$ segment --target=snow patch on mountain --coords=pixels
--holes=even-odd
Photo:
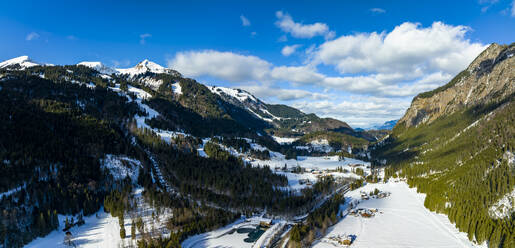
[[[107,66],[100,62],[93,62],[85,61],[77,64],[78,65],[82,65],[93,69],[99,72],[100,73],[109,75],[118,73],[118,71],[112,68]]]
[[[172,89],[173,93],[180,95],[182,95],[182,90],[181,86],[179,82],[175,82],[177,83],[172,84]]]
[[[258,102],[258,100],[251,94],[250,93],[240,89],[234,89],[225,87],[221,87],[213,86],[208,88],[212,91],[210,92],[212,92],[221,96],[223,96],[223,94],[230,96],[240,101],[241,102],[249,101]]]
[[[149,72],[154,73],[166,73],[170,71],[170,70],[154,62],[153,62],[146,59],[139,63],[135,66],[131,68],[121,69],[116,69],[119,73],[123,74],[127,74],[131,77],[132,77]]]
[[[35,66],[42,65],[38,63],[33,61],[27,56],[21,56],[15,58],[4,61],[0,63],[0,68],[5,68],[18,65],[19,66],[23,69]]]
[[[299,139],[297,138],[290,138],[284,137],[272,136],[272,137],[277,143],[282,144],[290,144]]]
[[[152,77],[144,77],[137,80],[138,81],[142,84],[149,87],[154,90],[158,90],[161,85],[163,84],[163,80],[159,79],[156,79]]]
[[[179,135],[188,136],[188,134],[181,132],[165,130],[150,127],[145,121],[160,116],[159,112],[153,109],[148,105],[143,103],[143,99],[144,100],[149,98],[153,96],[147,92],[143,90],[129,85],[128,87],[128,91],[136,95],[136,99],[134,100],[142,110],[146,112],[147,116],[134,115],[138,128],[147,129],[151,130],[161,137],[165,142],[170,143],[172,138],[176,137]],[[119,93],[121,95],[126,96],[130,100],[132,99],[120,89],[120,85],[118,84],[114,87],[108,87],[112,90]]]
[[[489,213],[493,218],[500,219],[508,217],[514,212],[515,212],[515,188],[514,188],[511,193],[506,194],[505,196],[495,203],[489,208]]]
[[[139,172],[139,168],[142,167],[140,161],[135,159],[130,158],[125,156],[120,156],[109,154],[105,158],[101,160],[101,166],[109,170],[110,174],[117,180],[122,180],[127,177],[131,178],[133,182],[137,182]]]

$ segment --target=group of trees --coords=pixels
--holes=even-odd
[[[246,213],[267,208],[271,213],[292,214],[304,212],[335,187],[333,179],[322,179],[311,188],[304,189],[300,194],[282,189],[288,184],[286,177],[273,173],[270,168],[245,164],[213,143],[207,143],[204,148],[209,158],[198,157],[195,150],[203,141],[191,136],[175,137],[168,144],[150,130],[138,129],[132,117],[148,115],[134,101],[109,89],[115,81],[103,79],[95,70],[82,66],[41,66],[18,71],[0,71],[5,76],[0,84],[0,192],[20,188],[0,200],[0,240],[6,247],[21,247],[36,237],[45,235],[58,227],[57,215],[93,214],[103,206],[106,211],[119,218],[121,238],[127,235],[124,226],[126,213],[134,208],[131,196],[133,182],[129,180],[113,180],[99,162],[107,154],[122,154],[139,159],[143,166],[139,172],[138,184],[145,188],[144,197],[155,206],[173,209],[176,220],[167,223],[173,231],[169,238],[143,239],[137,244],[141,247],[178,247],[187,236],[219,227],[233,221],[241,212]],[[268,150],[262,151],[252,150],[246,140],[233,137],[246,137],[275,151],[280,151],[294,157],[304,153],[291,146],[281,146],[268,136],[259,134],[268,124],[255,118],[243,109],[222,101],[206,87],[191,80],[181,80],[183,96],[170,94],[170,84],[179,80],[178,75],[151,75],[164,80],[165,84],[156,91],[141,84],[140,88],[153,93],[154,97],[144,102],[160,112],[161,116],[146,122],[154,128],[185,131],[198,137],[224,136],[219,142],[261,159],[270,158]],[[152,178],[155,173],[146,152],[154,154],[165,180],[180,194],[175,195],[160,191],[165,188]],[[127,91],[131,79],[112,75],[123,91]],[[136,229],[144,228],[138,219],[131,229],[131,236],[135,237]]]
[[[309,214],[305,222],[294,226],[293,227],[290,232],[290,243],[296,247],[309,247],[315,239],[321,235],[324,236],[328,228],[336,223],[339,219],[339,214],[340,204],[343,204],[345,200],[343,195],[337,194],[321,206],[317,209]]]
[[[101,205],[105,194],[116,186],[111,182],[106,180],[106,176],[101,168],[99,160],[105,153],[120,154],[134,154],[134,149],[120,127],[128,117],[138,113],[139,108],[114,92],[101,88],[91,89],[84,85],[71,83],[63,83],[62,75],[66,69],[61,68],[46,67],[12,73],[10,79],[2,81],[0,93],[0,164],[0,192],[16,189],[13,193],[0,199],[0,241],[8,247],[20,247],[36,237],[45,235],[58,227],[57,214],[83,214],[88,215],[97,211]],[[88,78],[86,69],[79,67],[77,77]],[[44,74],[46,78],[55,78],[56,82],[30,75],[38,73]]]

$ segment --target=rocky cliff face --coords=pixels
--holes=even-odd
[[[403,118],[400,119],[397,125],[416,126],[422,123],[430,123],[442,115],[449,114],[461,109],[482,103],[487,103],[504,99],[506,97],[515,93],[515,43],[508,45],[499,45],[494,43],[479,55],[470,65],[447,84],[432,91],[423,93],[415,97]]]

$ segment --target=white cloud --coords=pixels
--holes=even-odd
[[[29,33],[26,37],[26,40],[29,41],[34,40],[39,38],[40,36],[39,34],[35,32],[33,32]]]
[[[401,117],[410,104],[410,98],[397,98],[393,99],[389,98],[367,97],[352,95],[344,98],[330,100],[310,101],[300,101],[293,104],[293,106],[307,113],[317,113],[317,115],[324,117],[330,117],[342,120],[354,127],[369,127],[375,124],[383,123],[388,120],[397,119]]]
[[[327,39],[331,39],[335,36],[334,32],[330,30],[327,24],[318,22],[313,24],[305,24],[294,22],[292,18],[288,13],[284,13],[281,11],[277,11],[276,16],[278,19],[275,24],[284,32],[289,33],[294,37],[299,38],[311,38],[317,36],[323,36]]]
[[[245,90],[262,99],[264,98],[271,99],[276,99],[284,101],[289,101],[302,99],[307,100],[305,99],[318,100],[327,99],[330,97],[326,94],[316,93],[305,90],[297,89],[288,89],[280,88],[275,86],[267,85],[242,85],[240,86],[236,86],[236,88],[240,88]]]
[[[76,36],[72,35],[68,35],[66,38],[69,40],[77,40],[78,38]]]
[[[295,52],[301,45],[299,44],[294,44],[296,45],[287,46],[289,45],[284,46],[282,50],[281,51],[282,55],[287,56],[289,56]]]
[[[241,23],[242,21],[242,26],[250,26],[251,24],[249,20],[243,15],[240,15]]]
[[[474,43],[465,38],[465,34],[471,29],[467,27],[447,25],[436,21],[429,27],[423,27],[415,23],[404,23],[387,32],[361,33],[343,36],[333,40],[325,42],[319,46],[311,46],[305,49],[308,60],[302,65],[277,65],[255,56],[210,50],[180,52],[168,61],[168,66],[190,77],[208,76],[233,84],[267,100],[289,101],[305,111],[334,117],[361,126],[365,123],[377,124],[400,117],[408,106],[412,97],[420,93],[433,89],[446,83],[455,75],[466,67],[486,46],[480,43]],[[358,100],[338,97],[350,95]],[[282,51],[286,55],[293,51]],[[398,101],[403,102],[399,107]],[[290,50],[296,51],[298,47]],[[363,115],[359,114],[362,109]]]
[[[385,13],[387,11],[381,8],[371,8],[370,11],[377,14]]]
[[[435,21],[431,27],[425,28],[416,23],[406,22],[394,28],[390,33],[385,32],[379,33],[373,32],[342,36],[334,40],[328,41],[321,45],[316,52],[313,63],[321,63],[335,66],[342,73],[398,72],[405,73],[419,69],[425,71],[440,71],[455,73],[464,68],[486,47],[482,44],[470,42],[464,35],[471,29],[465,26],[454,26]]]
[[[513,0],[512,5],[511,12],[511,16],[514,17],[515,17],[515,0]]]
[[[271,74],[271,78],[275,81],[279,81],[288,82],[296,84],[304,85],[313,84],[318,84],[323,81],[325,76],[315,71],[315,69],[308,66],[279,66],[272,69]]]
[[[168,66],[177,70],[183,74],[190,77],[205,76],[211,76],[233,82],[247,82],[257,80],[266,80],[270,71],[271,64],[255,56],[250,56],[242,55],[230,52],[223,52],[211,50],[206,50],[204,51],[193,51],[177,53],[173,59],[168,61]]]
[[[148,33],[143,33],[145,34],[140,34],[140,44],[144,45],[146,42],[146,38],[152,37],[152,35]]]

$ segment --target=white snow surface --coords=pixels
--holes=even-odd
[[[69,230],[74,237],[72,240],[76,247],[85,248],[93,248],[104,247],[108,248],[113,247],[118,247],[122,242],[120,235],[120,231],[118,219],[113,217],[108,213],[105,213],[102,209],[95,215],[84,217],[85,224],[79,227],[75,226]],[[65,216],[59,215],[59,221],[60,225],[58,230],[53,231],[45,237],[35,239],[32,242],[25,246],[25,248],[42,248],[69,247],[62,243],[66,234],[62,230],[64,227]],[[129,237],[130,235],[130,229],[125,228]]]
[[[132,220],[136,221],[138,217],[142,218],[146,232],[151,235],[156,237],[160,235],[167,237],[170,232],[166,227],[166,223],[172,216],[172,211],[167,208],[160,208],[159,215],[157,210],[143,200],[142,194],[143,188],[136,188],[133,193],[138,206],[136,210],[125,214],[124,219],[124,227],[126,231],[126,237],[123,241],[120,237],[120,229],[118,219],[105,212],[101,209],[97,213],[90,216],[84,217],[85,224],[81,226],[75,226],[69,230],[73,236],[72,240],[76,247],[83,248],[106,248],[127,247],[131,245],[135,247],[135,240],[132,240],[131,231]],[[59,228],[44,237],[37,238],[27,245],[26,248],[40,248],[69,247],[63,244],[65,233],[63,231],[65,218],[71,219],[72,216],[67,216],[59,215]],[[141,238],[141,232],[136,228],[136,240]],[[152,218],[152,213],[155,213],[156,218]]]
[[[159,79],[156,79],[152,77],[146,77],[139,79],[139,82],[146,86],[147,86],[153,89],[154,90],[158,90],[161,85],[163,84],[163,80]]]
[[[286,160],[283,155],[279,153],[271,153],[271,160],[258,160],[252,161],[252,165],[268,165],[272,169],[276,167],[283,167],[286,163],[288,168],[299,166],[305,168],[322,170],[325,169],[336,169],[337,167],[341,167],[349,169],[349,165],[356,164],[360,164],[366,166],[370,166],[370,162],[367,162],[360,160],[352,158],[345,158],[340,161],[338,156],[326,156],[320,157],[302,156],[298,156],[297,160],[293,159]]]
[[[131,77],[149,72],[156,73],[166,73],[167,69],[164,67],[158,64],[153,62],[146,59],[139,63],[135,66],[131,68],[121,69],[116,69],[119,73],[123,74],[127,74],[131,76]]]
[[[317,182],[319,175],[331,175],[336,178],[349,178],[358,179],[361,177],[354,173],[351,165],[360,165],[355,168],[359,168],[363,169],[365,176],[369,175],[371,173],[369,167],[371,163],[351,158],[345,158],[340,161],[339,156],[327,156],[321,157],[301,156],[297,157],[297,160],[293,159],[286,160],[283,154],[275,152],[271,152],[271,160],[254,160],[248,161],[254,166],[262,166],[267,165],[276,173],[286,176],[288,180],[288,187],[283,189],[297,191],[310,186],[305,183],[301,185],[300,180],[308,180],[313,184]],[[299,166],[307,170],[305,173],[296,173],[277,170],[274,168],[283,168],[286,163],[288,169],[289,169]],[[347,173],[341,172],[321,172],[325,170],[335,170],[339,167],[348,171]],[[317,174],[310,172],[308,171],[317,171]]]
[[[18,57],[1,62],[0,63],[0,68],[4,68],[9,66],[18,65],[23,69],[35,66],[42,65],[33,61],[27,56],[21,56],[19,57]]]
[[[414,188],[409,188],[405,182],[391,182],[385,183],[370,184],[345,194],[347,204],[341,207],[345,215],[349,202],[359,202],[357,208],[377,208],[380,213],[369,219],[347,215],[335,225],[329,228],[325,238],[340,235],[355,235],[356,237],[351,246],[356,248],[365,247],[477,247],[474,243],[469,241],[466,234],[458,231],[445,215],[434,213],[424,207],[425,194],[418,194]],[[391,196],[381,199],[361,200],[360,191],[369,192],[376,188],[386,192],[390,192]],[[334,245],[323,241],[317,241],[313,247],[317,248],[334,247]]]
[[[514,211],[515,213],[515,188],[511,191],[512,192],[507,194],[489,208],[489,214],[494,218],[499,219],[509,217]]]
[[[282,144],[290,144],[299,139],[300,138],[290,138],[284,137],[272,136],[272,137],[277,143]]]
[[[118,72],[118,71],[112,68],[107,66],[100,62],[93,62],[86,61],[76,64],[78,65],[82,65],[93,69],[96,70],[101,73],[104,74],[110,75],[111,74],[117,74]]]
[[[225,94],[237,99],[241,102],[243,102],[247,100],[256,102],[258,101],[254,96],[247,92],[242,90],[223,87],[221,87],[213,86],[208,88],[214,93],[220,95]]]
[[[124,156],[108,154],[105,159],[101,159],[101,163],[102,167],[108,169],[112,176],[117,180],[122,180],[127,177],[131,178],[133,182],[137,182],[137,180],[139,173],[139,169],[141,166],[141,161]]]
[[[179,82],[175,82],[177,83],[172,84],[172,89],[173,93],[180,95],[182,95],[182,90],[181,86]]]
[[[306,184],[300,184],[300,180],[308,180],[314,184],[317,180],[317,176],[311,173],[291,173],[287,172],[277,171],[276,174],[283,175],[287,177],[288,181],[288,185],[291,190],[299,190],[308,187]]]

